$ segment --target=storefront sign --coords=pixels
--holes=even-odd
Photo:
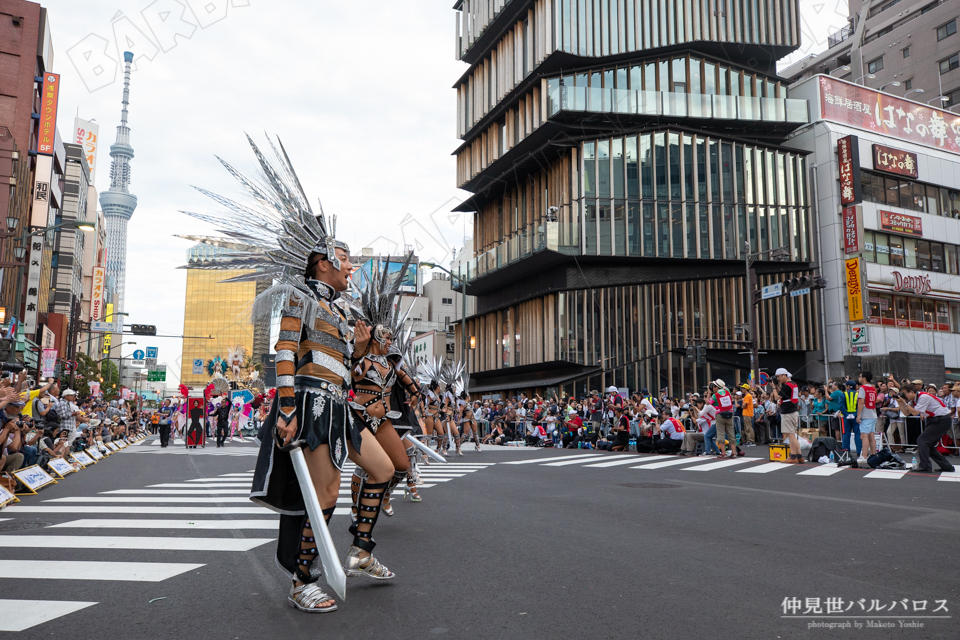
[[[903,275],[898,271],[893,271],[894,283],[894,291],[901,292],[910,292],[922,295],[932,292],[932,284],[929,275],[907,276]]]
[[[106,315],[105,318],[106,322],[113,322],[113,303],[109,303],[105,305],[105,311]],[[111,338],[111,334],[107,333],[104,337],[103,348],[103,354],[110,354]]]
[[[55,139],[60,75],[52,73],[46,73],[43,77],[40,111],[39,128],[37,146],[37,154],[53,155],[55,148]]]
[[[851,346],[854,347],[869,345],[869,334],[867,325],[850,325],[851,337]]]
[[[845,261],[846,280],[848,299],[848,316],[850,322],[862,322],[866,321],[866,314],[865,310],[866,306],[864,301],[865,293],[865,279],[863,273],[863,267],[864,261],[860,258],[852,258]]]
[[[96,163],[98,144],[99,125],[93,122],[81,119],[76,117],[74,123],[74,143],[82,146],[84,153],[90,172],[90,177],[89,184],[94,186],[95,182]]]
[[[862,207],[858,205],[843,208],[843,217],[844,250],[846,255],[853,255],[864,251],[864,244],[863,221]]]
[[[873,144],[873,154],[874,170],[901,175],[917,179],[918,177],[918,161],[917,154],[877,144]]]
[[[821,118],[827,119],[895,138],[960,154],[960,115],[884,94],[868,88],[831,77],[820,76]]]
[[[52,156],[38,156],[36,160],[32,198],[30,225],[36,227],[48,227],[48,222],[50,198],[50,183],[52,178],[53,160]]]
[[[881,229],[891,231],[897,233],[922,237],[922,219],[919,217],[880,210],[880,221]]]
[[[838,152],[839,171],[841,202],[843,206],[860,203],[862,199],[859,154],[859,144],[857,136],[849,135],[838,140],[837,146]]]
[[[103,319],[103,313],[105,286],[105,267],[94,267],[92,278],[92,295],[90,311],[90,317],[91,321],[99,321]]]

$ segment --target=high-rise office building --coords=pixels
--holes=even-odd
[[[781,75],[791,83],[819,74],[828,74],[840,79],[939,108],[954,109],[960,102],[960,37],[957,33],[960,16],[960,5],[954,0],[848,0],[848,25],[827,37],[827,48],[822,52],[810,55],[782,70]]]
[[[250,273],[242,270],[228,271],[191,268],[191,264],[200,268],[205,261],[230,251],[209,245],[198,244],[187,251],[187,281],[184,314],[183,342],[180,381],[189,386],[205,386],[211,377],[207,364],[217,357],[227,359],[229,349],[242,345],[252,364],[261,364],[263,355],[270,353],[270,321],[254,323],[251,318],[251,308],[254,298],[267,287],[269,283],[257,282],[223,283],[223,280]],[[202,361],[202,373],[194,373],[194,360]]]
[[[459,1],[455,50],[469,67],[456,84],[458,103],[457,185],[474,194],[457,209],[474,213],[474,258],[459,266],[477,310],[466,322],[471,393],[531,391],[580,393],[609,386],[693,391],[719,376],[729,383],[746,380],[750,364],[746,349],[749,300],[743,263],[748,254],[760,254],[756,264],[761,287],[813,269],[816,243],[808,200],[806,154],[782,146],[789,132],[808,121],[806,101],[788,99],[775,62],[799,47],[801,26],[797,0],[745,0],[721,4],[699,0],[516,0],[511,2]],[[801,378],[822,376],[823,367],[808,366],[821,358],[818,297],[780,297],[760,303],[758,329],[762,368],[787,366]],[[686,359],[685,348],[698,342],[708,350],[705,364]],[[775,249],[784,260],[769,260]]]
[[[133,59],[133,52],[124,52],[125,67],[121,117],[121,121],[117,128],[116,142],[110,147],[111,164],[109,189],[99,195],[107,226],[106,273],[114,278],[116,290],[116,313],[122,312],[124,308],[125,282],[127,251],[127,225],[137,206],[137,197],[129,192],[130,174],[130,162],[134,156],[134,151],[130,143],[130,129],[127,123],[131,66]]]

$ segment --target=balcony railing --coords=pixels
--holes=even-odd
[[[463,281],[468,282],[487,273],[504,267],[516,261],[540,251],[547,250],[569,254],[579,254],[580,236],[579,225],[575,222],[550,221],[539,225],[531,225],[514,235],[507,238],[497,246],[460,265],[455,274]]]
[[[696,94],[607,88],[577,87],[553,85],[548,92],[548,115],[551,117],[562,111],[571,112],[609,113],[703,119],[805,124],[809,122],[808,101],[795,99]]]

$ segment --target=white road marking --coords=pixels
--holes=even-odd
[[[881,479],[898,480],[909,472],[906,470],[896,470],[878,469],[866,474],[863,478]]]
[[[762,474],[784,469],[789,467],[790,465],[778,462],[771,462],[746,469],[737,470],[736,473],[753,473]]]
[[[550,462],[540,465],[545,466],[555,467],[583,464],[582,463],[588,460],[592,461],[598,458],[603,458],[608,456],[601,454],[597,454],[585,459],[571,460],[568,459],[555,462]]]
[[[274,540],[272,538],[256,539],[234,538],[147,537],[105,536],[16,535],[0,535],[0,547],[15,548],[70,548],[103,550],[107,549],[201,551],[246,551]],[[33,571],[30,575],[38,573]]]
[[[624,465],[631,464],[635,464],[642,461],[642,459],[631,454],[627,454],[628,458],[611,461],[584,465],[584,468],[604,468]]]
[[[715,462],[703,465],[699,465],[694,467],[683,469],[689,471],[708,471],[720,469],[746,463],[759,461],[759,458],[740,458],[738,459],[719,460]]]
[[[206,495],[225,494],[244,495],[250,493],[250,488],[244,489],[200,489],[196,490],[184,489],[127,489],[107,491],[101,493],[107,495],[153,495],[157,494],[166,495]]]
[[[35,600],[23,600],[1,599],[0,604],[0,631],[19,632],[97,604],[96,602]],[[35,564],[26,571],[34,572]]]
[[[41,513],[45,514],[60,513],[111,514],[186,514],[201,513],[205,515],[249,515],[272,514],[275,513],[267,508],[255,506],[239,507],[211,507],[205,505],[174,507],[126,506],[67,506],[63,505],[51,506],[16,505],[8,508],[11,512],[22,513]]]
[[[823,465],[801,471],[797,475],[817,476],[824,477],[833,475],[843,471],[849,467],[840,467],[835,463],[829,463],[824,465]]]
[[[196,503],[249,503],[249,497],[198,497],[194,496],[146,497],[88,496],[81,497],[66,497],[42,501],[46,503],[73,503],[88,502],[111,503]]]
[[[703,462],[710,459],[706,457],[693,457],[688,456],[684,457],[674,458],[659,462],[648,463],[641,466],[631,467],[631,469],[657,469],[666,467],[699,462]]]
[[[173,520],[151,519],[81,519],[50,525],[44,528],[118,529],[156,529],[160,530],[179,529],[214,530],[255,529],[276,530],[279,525],[279,520],[275,519],[212,520]],[[343,509],[342,513],[338,512],[333,515],[346,515],[347,511]]]
[[[951,472],[941,472],[938,481],[953,482],[960,482],[960,471],[955,471]]]
[[[504,462],[499,464],[512,465],[537,464],[541,464],[545,462],[548,462],[552,459],[572,460],[576,459],[591,458],[597,457],[597,454],[580,454],[582,455],[570,456],[546,456],[538,458],[518,461]]]
[[[181,563],[87,561],[74,561],[60,560],[45,562],[39,560],[0,560],[0,578],[19,578],[69,580],[105,580],[147,582],[159,582],[181,574],[201,568],[205,564]],[[42,572],[35,571],[39,561],[51,565]]]

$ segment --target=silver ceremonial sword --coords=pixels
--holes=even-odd
[[[412,444],[422,452],[433,460],[439,462],[448,463],[447,459],[434,451],[414,437],[409,433],[408,433],[402,437]]]
[[[302,439],[280,448],[289,452],[304,500],[327,584],[339,595],[342,600],[346,600],[346,576],[335,547],[320,506],[318,497],[308,469],[302,447],[305,443]]]

